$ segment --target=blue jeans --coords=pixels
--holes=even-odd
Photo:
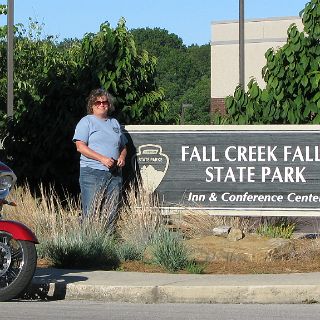
[[[83,216],[86,217],[95,212],[102,213],[107,212],[109,216],[109,223],[113,224],[117,216],[117,209],[120,199],[120,193],[122,185],[122,177],[121,172],[117,171],[112,173],[108,171],[93,169],[89,167],[80,167],[80,176],[79,180],[80,184],[82,208]]]

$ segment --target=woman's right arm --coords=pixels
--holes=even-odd
[[[75,142],[78,153],[79,152],[86,157],[91,159],[96,160],[100,162],[104,165],[109,168],[113,167],[115,163],[115,160],[111,158],[104,156],[96,152],[90,148],[89,148],[85,142],[79,140],[75,141]]]

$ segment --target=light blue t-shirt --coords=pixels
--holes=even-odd
[[[114,159],[118,159],[121,150],[128,142],[126,136],[121,132],[121,128],[119,123],[115,118],[101,119],[93,115],[87,115],[80,120],[75,129],[73,140],[74,142],[78,140],[86,143],[89,148],[103,155]],[[95,169],[110,171],[109,169],[98,161],[89,158],[81,154],[80,159],[80,167],[89,167]]]

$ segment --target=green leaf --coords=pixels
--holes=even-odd
[[[246,108],[248,116],[251,117],[254,115],[254,107],[252,103],[250,103],[246,106],[248,107]]]
[[[297,96],[294,100],[295,105],[298,106],[302,105],[303,99],[301,96]]]
[[[250,89],[249,90],[250,95],[252,99],[254,99],[258,97],[259,93],[259,89],[257,83],[253,83]]]
[[[317,89],[319,87],[320,79],[320,72],[316,73],[313,77],[310,78],[311,84],[313,89]]]
[[[275,77],[271,83],[272,84],[270,84],[272,88],[276,89],[277,88],[279,84],[279,80]]]
[[[227,109],[231,108],[234,102],[234,98],[231,96],[227,96],[225,99],[225,104]]]
[[[294,55],[293,54],[289,54],[291,55],[287,56],[287,59],[289,63],[293,63],[294,59]]]
[[[271,106],[267,105],[263,108],[263,118],[267,118],[271,110],[270,111],[270,107]]]
[[[284,94],[283,90],[279,93],[281,94],[275,95],[275,99],[278,101],[280,101],[284,98]]]
[[[239,118],[238,123],[239,121],[239,125],[242,125],[247,124],[247,120],[246,116],[242,115],[240,115]]]
[[[320,124],[320,114],[317,114],[315,118],[313,119],[312,123],[315,124]]]
[[[261,96],[261,100],[264,102],[268,102],[269,100],[269,96],[268,91],[264,89],[262,92]]]
[[[320,91],[319,91],[312,97],[312,101],[314,102],[317,102],[320,98]]]
[[[288,111],[288,117],[289,123],[294,124],[295,122],[295,118],[293,110],[292,109]]]
[[[305,76],[304,75],[301,81],[302,84],[305,88],[308,84],[308,82],[309,82],[307,77]]]
[[[234,96],[237,101],[238,101],[242,98],[243,94],[243,93],[242,89],[238,87],[235,92]]]
[[[303,117],[305,117],[309,116],[309,115],[311,111],[309,103],[305,108],[303,113]]]

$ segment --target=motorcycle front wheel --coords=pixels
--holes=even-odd
[[[0,231],[0,301],[7,301],[17,297],[23,293],[32,280],[36,268],[37,260],[37,255],[35,245],[34,243],[28,241],[18,240],[14,239],[11,234]]]

